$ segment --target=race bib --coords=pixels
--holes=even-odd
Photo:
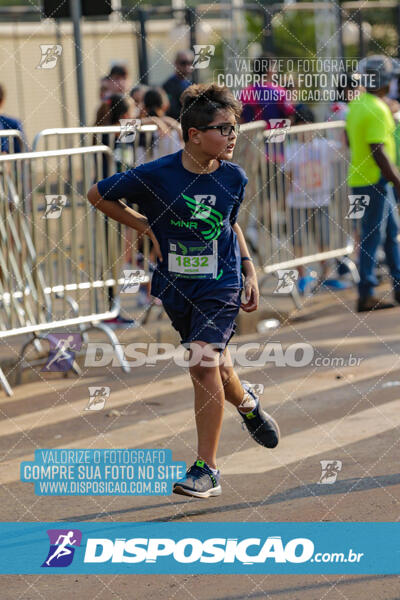
[[[212,246],[200,240],[182,242],[173,240],[169,240],[168,263],[168,270],[179,277],[190,278],[204,278],[211,279],[217,277],[218,257],[218,244],[217,240],[212,240]]]

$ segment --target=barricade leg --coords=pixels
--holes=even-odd
[[[18,363],[16,374],[16,385],[20,385],[22,381],[22,374],[24,361],[24,357],[26,353],[28,347],[32,344],[39,355],[42,349],[39,337],[35,334],[33,334],[32,339],[28,340],[22,347],[20,353],[20,359]]]
[[[13,392],[11,387],[2,369],[0,367],[0,381],[1,385],[7,396],[13,396]]]
[[[349,256],[345,256],[341,258],[339,262],[345,264],[349,271],[353,280],[356,285],[359,283],[360,279],[359,273],[356,265],[353,260],[348,257]]]
[[[85,327],[81,330],[85,333],[89,330],[94,329],[100,330],[106,334],[110,341],[114,349],[115,353],[122,368],[125,373],[129,373],[131,370],[129,366],[124,363],[124,356],[120,346],[118,338],[114,332],[109,326],[104,323],[92,323]]]

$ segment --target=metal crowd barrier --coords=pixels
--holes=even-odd
[[[101,329],[108,337],[122,363],[122,356],[115,333],[100,320],[116,317],[117,309],[111,302],[110,289],[116,298],[121,263],[120,242],[121,233],[116,224],[88,203],[86,193],[95,180],[102,162],[107,161],[112,169],[112,152],[107,146],[94,146],[83,148],[70,148],[62,150],[0,155],[0,340],[29,333],[31,337],[19,354],[21,367],[27,347],[32,343],[39,349],[41,340],[45,337],[42,333],[64,328],[76,328],[84,337],[90,328]],[[71,168],[71,180],[65,180],[61,175],[65,161],[69,161]],[[12,391],[3,372],[0,369],[0,382],[8,395],[12,395]],[[39,176],[39,172],[45,173],[45,177]],[[75,363],[74,368],[78,372],[79,368]]]
[[[120,125],[110,126],[63,128],[56,128],[43,130],[36,135],[33,142],[33,150],[43,147],[46,151],[52,149],[61,149],[67,147],[83,147],[89,144],[99,144],[106,145],[112,150],[113,158],[111,162],[103,161],[97,170],[95,179],[99,180],[118,172],[122,172],[140,164],[154,159],[161,155],[176,151],[177,147],[169,147],[164,137],[161,144],[155,143],[154,136],[158,129],[156,125],[149,124],[141,125],[136,129],[133,140],[126,136],[133,135],[122,129]],[[144,276],[144,282],[149,282],[150,278],[149,268],[150,248],[149,238],[145,237],[139,246],[137,232],[124,226],[117,226],[121,234],[117,240],[118,254],[123,257],[123,265],[135,268],[139,254],[142,258],[141,267],[147,272]],[[141,324],[147,323],[154,304],[150,304],[142,311]],[[73,178],[72,165],[66,162],[63,175],[67,180]]]
[[[353,233],[353,221],[347,218],[349,210],[348,189],[347,184],[348,154],[344,133],[344,122],[323,123],[285,128],[266,129],[264,120],[242,126],[235,152],[234,160],[244,168],[249,179],[239,219],[260,271],[264,274],[260,283],[260,287],[266,282],[267,276],[277,273],[281,269],[296,269],[300,266],[336,258],[346,263],[355,281],[359,278],[357,270],[349,256],[354,250]],[[293,299],[298,304],[297,287],[293,286]]]
[[[141,125],[134,133],[124,132],[119,124],[114,126],[83,127],[67,128],[56,128],[41,130],[34,138],[32,149],[35,151],[41,148],[45,150],[94,145],[107,145],[113,150],[116,163],[119,171],[123,171],[143,162],[153,161],[153,136],[157,129],[157,125]],[[112,174],[107,172],[106,165],[104,165],[99,179]]]

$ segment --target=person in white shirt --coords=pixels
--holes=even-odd
[[[311,129],[298,134],[296,138],[289,136],[284,153],[284,167],[287,188],[286,199],[286,211],[289,242],[293,243],[295,257],[328,250],[330,241],[330,229],[335,220],[329,209],[333,200],[335,163],[340,157],[341,143],[334,139],[328,139],[320,132]],[[310,124],[314,122],[314,115],[308,107],[303,106],[297,112],[294,125]],[[336,280],[328,278],[328,265],[327,261],[321,261],[321,283],[337,288],[346,287]],[[298,287],[300,292],[304,292],[307,285],[312,283],[303,266],[299,265],[298,269],[299,273]]]

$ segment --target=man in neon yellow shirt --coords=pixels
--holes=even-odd
[[[359,312],[377,309],[392,308],[393,304],[377,299],[374,295],[374,288],[378,283],[375,274],[377,248],[382,242],[393,282],[395,300],[400,304],[400,254],[397,238],[399,229],[397,208],[394,189],[400,198],[400,174],[395,165],[396,156],[394,134],[395,125],[390,109],[382,99],[388,93],[389,85],[393,70],[391,59],[382,55],[368,57],[360,62],[360,72],[364,74],[366,92],[350,103],[346,124],[346,130],[351,152],[351,160],[348,177],[348,183],[353,189],[353,194],[365,199],[363,203],[362,230],[360,244],[360,271],[359,298],[357,308]]]

